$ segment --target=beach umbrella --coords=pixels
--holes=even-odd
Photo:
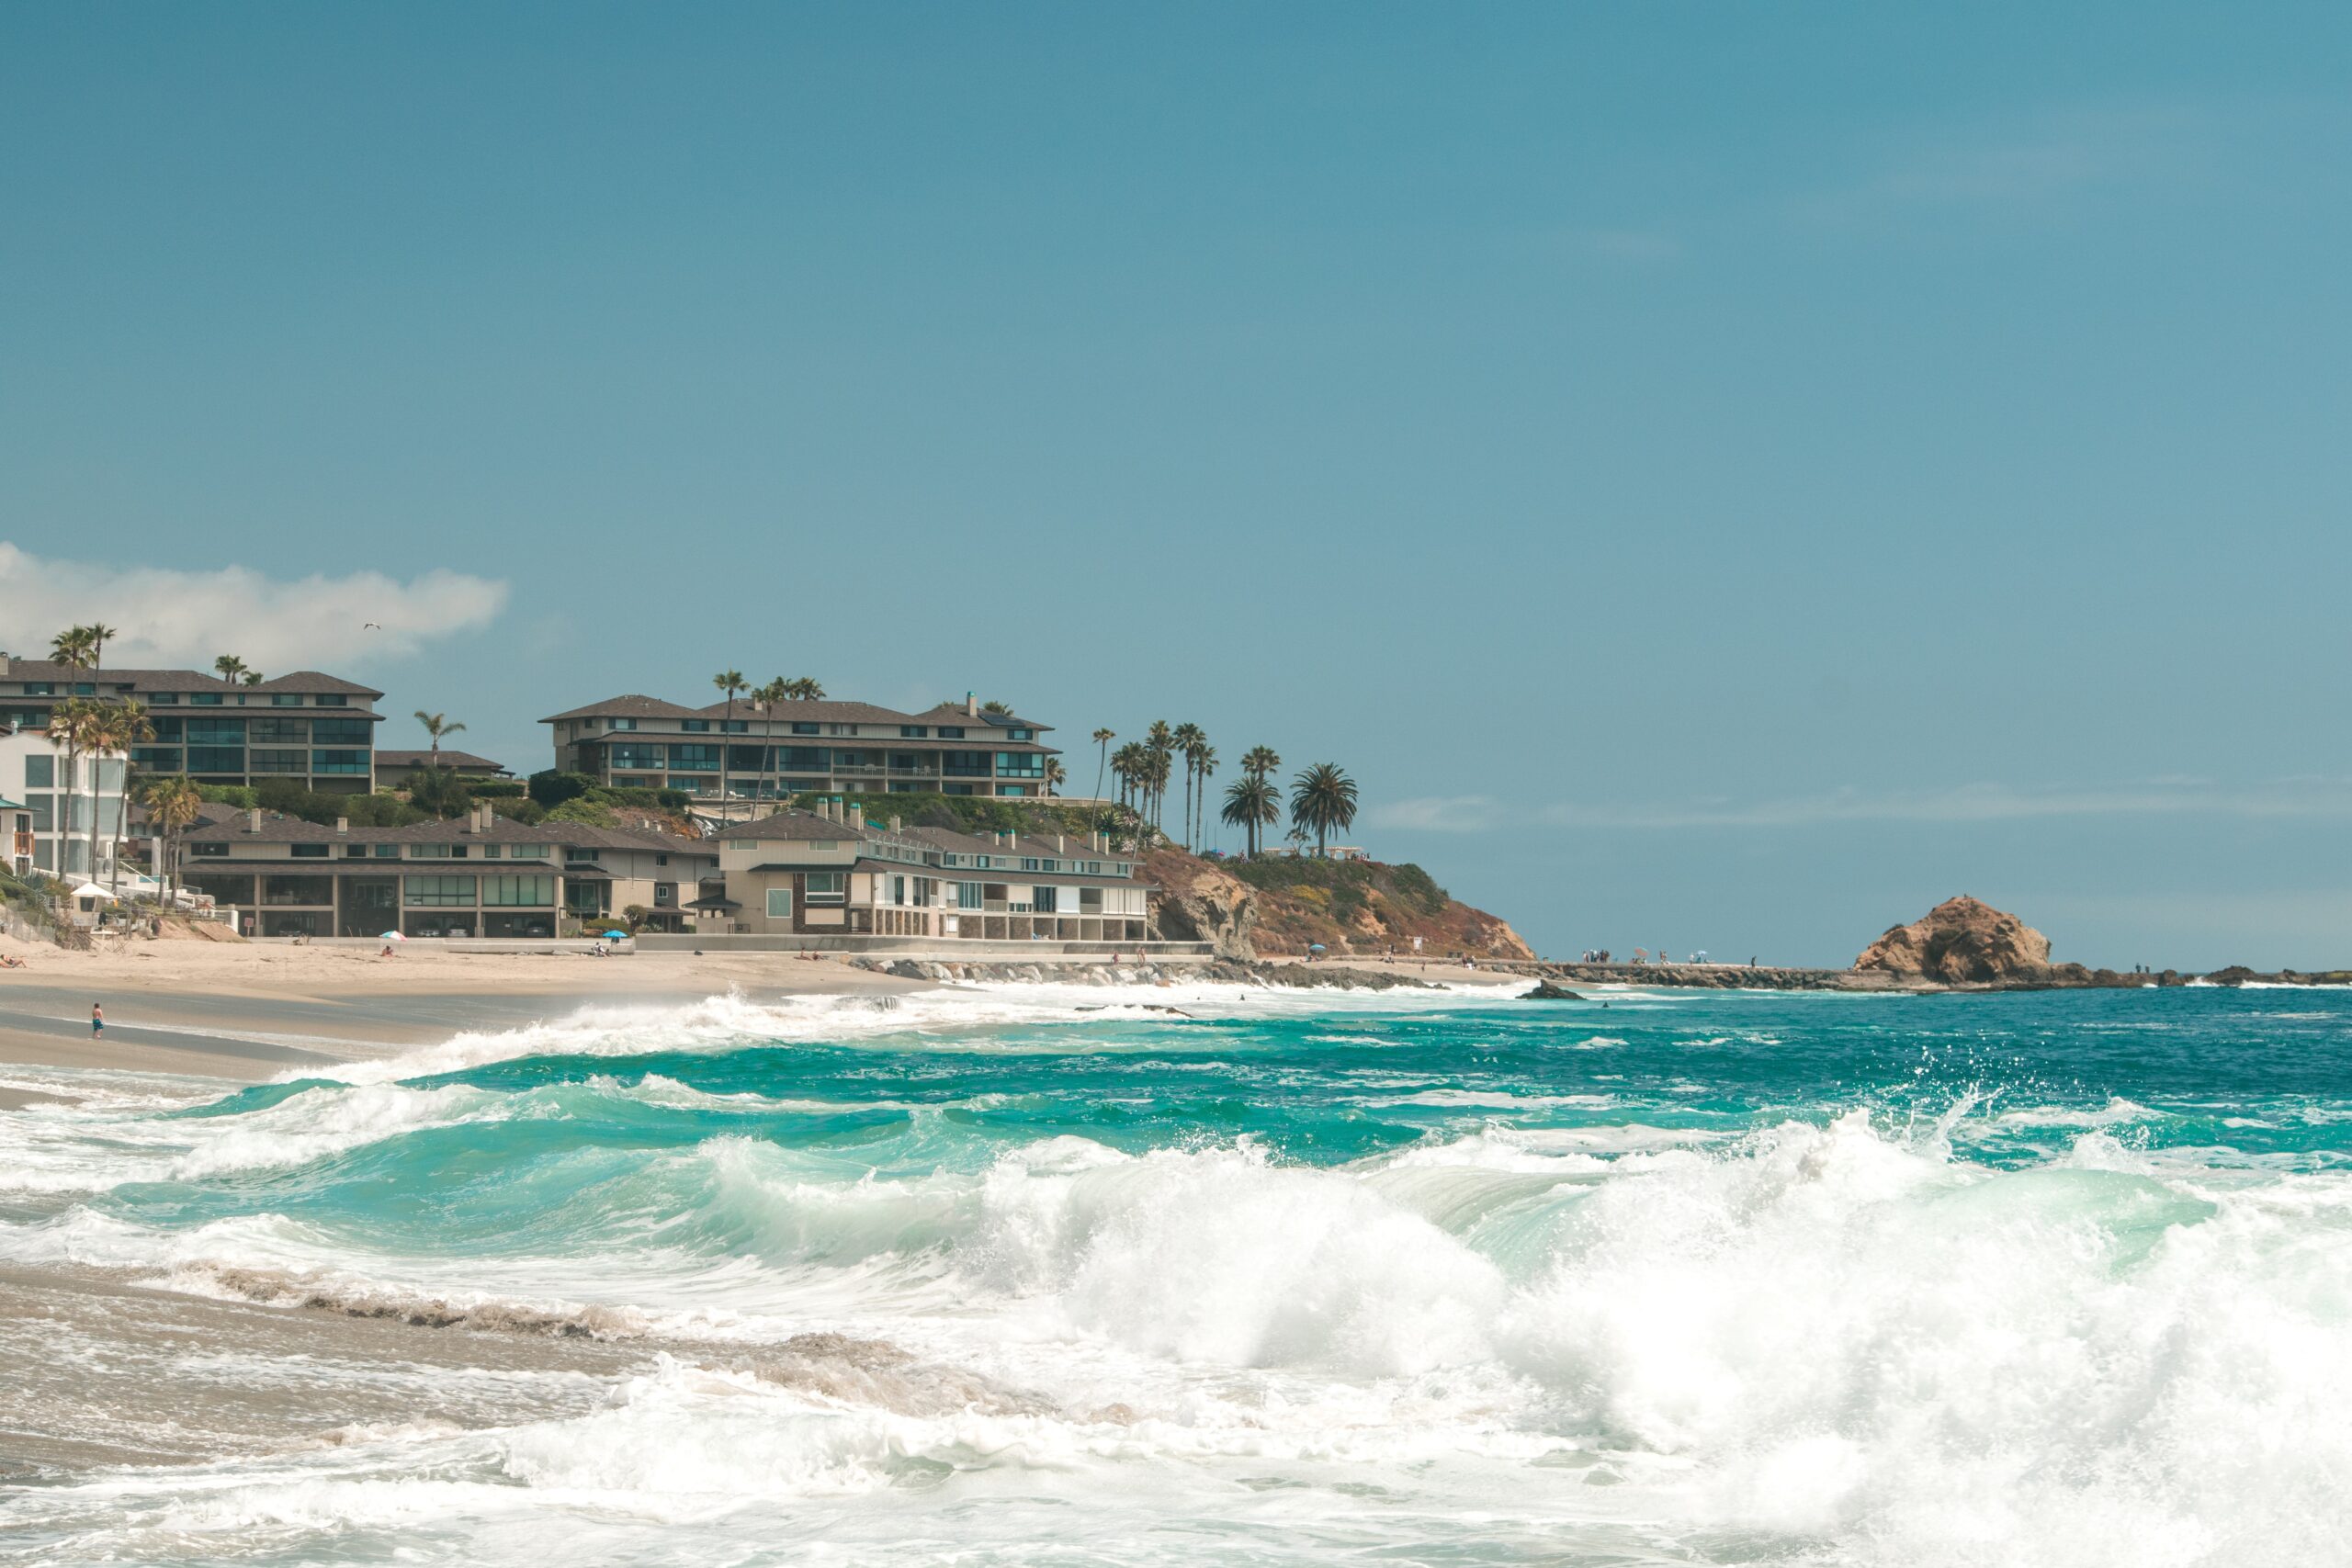
[[[391,942],[403,942],[407,940],[402,932],[396,931],[388,931],[380,934],[381,939]]]
[[[1326,944],[1318,943],[1308,943],[1308,951],[1318,953],[1328,951]]]
[[[609,940],[628,940],[628,932],[619,930],[611,930],[603,934]]]
[[[71,897],[80,898],[100,898],[111,901],[115,899],[115,895],[93,882],[87,882],[73,890]]]

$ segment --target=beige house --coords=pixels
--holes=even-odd
[[[496,818],[485,804],[459,820],[388,829],[330,827],[259,811],[244,811],[187,829],[176,844],[182,885],[238,913],[239,930],[259,936],[373,936],[391,930],[409,937],[554,937],[567,918],[588,927],[638,905],[653,914],[650,924],[677,930],[718,860],[712,841],[557,822],[529,826]]]
[[[1041,739],[1051,728],[1014,716],[984,712],[973,702],[909,714],[856,702],[786,701],[763,709],[742,701],[693,707],[631,694],[606,699],[542,719],[552,730],[555,767],[608,785],[675,789],[717,801],[773,801],[798,795],[918,793],[1007,797],[1045,796],[1048,761],[1060,753]]]
[[[1142,942],[1148,938],[1148,892],[1131,855],[1112,850],[1103,837],[978,837],[935,829],[876,826],[830,807],[821,812],[788,811],[726,829],[717,841],[725,891],[699,929],[764,934],[913,936],[950,940]]]

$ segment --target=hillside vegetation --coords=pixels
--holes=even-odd
[[[1246,933],[1249,947],[1260,955],[1300,954],[1318,942],[1333,955],[1378,956],[1393,949],[1401,956],[1412,954],[1414,938],[1422,940],[1421,955],[1532,958],[1532,952],[1503,919],[1456,901],[1419,865],[1283,858],[1248,860],[1204,859],[1172,848],[1152,852],[1144,866],[1169,936],[1211,939],[1219,933]],[[1234,906],[1246,899],[1247,915]]]

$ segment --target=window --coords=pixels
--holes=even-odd
[[[180,694],[169,692],[157,692],[149,694],[147,700],[149,706],[161,705],[177,705],[180,701]]]
[[[190,717],[184,722],[185,738],[192,744],[242,748],[246,739],[245,723],[243,718],[221,716]]]
[[[476,879],[469,875],[411,875],[404,878],[404,901],[412,907],[443,907],[471,906],[475,901]]]
[[[348,707],[348,700],[345,695],[337,694],[320,694],[315,698],[315,705],[322,707]]]
[[[1040,861],[1035,857],[1023,857],[1020,862],[1020,869],[1026,872],[1035,872],[1041,869]]]
[[[399,845],[392,843],[379,843],[371,847],[373,858],[396,859],[399,853]]]
[[[330,846],[323,843],[297,843],[291,846],[291,858],[320,859],[328,858]]]
[[[1045,759],[1043,753],[998,752],[996,756],[996,772],[999,777],[1043,778]]]
[[[47,696],[55,694],[55,683],[45,682],[26,682],[23,687],[24,693],[28,695],[37,695]]]
[[[29,754],[25,758],[25,784],[28,788],[54,788],[57,757]]]
[[[888,878],[889,887],[888,902],[894,905],[904,906],[907,901],[907,878],[901,874],[894,874]]]
[[[182,884],[192,892],[211,897],[217,903],[248,905],[255,903],[256,878],[251,874],[236,874],[208,870],[187,872]]]
[[[188,772],[193,774],[242,774],[244,771],[243,763],[244,752],[242,747],[190,747],[187,752]]]
[[[368,857],[368,846],[358,843],[348,843],[345,847],[345,859],[364,859]]]
[[[669,856],[665,853],[658,853],[654,856],[656,866],[666,866],[669,863]]]
[[[302,699],[300,694],[281,693],[271,694],[272,706],[298,707],[301,705]]]
[[[814,736],[821,733],[820,726],[813,722],[795,721],[790,724],[789,729],[791,734],[797,735]]]
[[[334,877],[325,875],[265,875],[262,879],[262,904],[280,906],[322,906],[334,903]]]
[[[610,720],[609,728],[616,731],[635,731],[638,728],[638,721],[633,717],[616,717]]]
[[[565,859],[567,863],[594,862],[600,859],[600,851],[593,848],[582,848],[567,846],[565,850]]]
[[[198,692],[190,694],[189,699],[191,705],[213,706],[222,705],[222,694],[216,692]]]
[[[663,765],[663,747],[652,742],[628,741],[611,744],[608,750],[608,765],[614,770],[660,770]]]
[[[548,856],[548,846],[542,844],[518,844],[509,846],[509,858],[515,859],[546,860]]]
[[[924,738],[929,734],[928,727],[918,725],[907,725],[899,727],[899,733],[902,738]]]
[[[719,767],[719,748],[716,745],[678,743],[669,746],[669,766],[673,772],[717,772]]]
[[[468,858],[469,845],[444,845],[415,843],[410,845],[410,858],[420,859],[445,859]]]
[[[654,886],[654,907],[658,908],[675,908],[677,901],[677,885],[672,882],[657,882]]]
[[[1034,739],[1034,730],[1028,728],[1015,727],[1008,729],[1006,738],[1012,741],[1029,741]]]
[[[1037,886],[1033,888],[1032,907],[1036,913],[1052,913],[1056,911],[1057,888],[1052,886]]]
[[[371,755],[369,751],[352,750],[315,750],[311,753],[312,773],[326,774],[364,774],[369,771]]]
[[[722,720],[722,732],[729,734],[746,734],[749,730],[749,720]]]
[[[501,846],[494,843],[487,843],[482,846],[482,858],[487,859],[501,858]]]
[[[805,901],[810,905],[845,903],[845,873],[808,873],[803,877]]]
[[[986,777],[989,771],[989,753],[983,751],[961,750],[949,750],[942,754],[942,771],[949,776],[965,777]]]
[[[254,718],[249,722],[247,739],[254,745],[306,745],[311,739],[311,727],[306,720],[277,717]]]
[[[682,730],[690,733],[701,733],[710,731],[710,721],[704,719],[685,719],[681,722]]]
[[[965,738],[965,729],[961,727],[940,726],[937,729],[938,738],[960,739]]]
[[[310,740],[316,747],[372,747],[373,738],[370,721],[360,718],[338,717],[316,719],[311,722]]]
[[[770,886],[765,891],[765,913],[769,919],[789,919],[792,911],[792,893],[790,887],[786,886]]]
[[[956,906],[962,909],[978,910],[985,908],[984,885],[972,882],[957,882],[956,886]]]
[[[829,767],[829,753],[823,748],[778,748],[779,767],[784,770],[797,772],[823,772]]]
[[[552,874],[490,874],[481,878],[481,901],[485,906],[549,908],[555,903],[555,879]]]
[[[307,754],[300,749],[283,750],[256,748],[250,754],[249,770],[255,774],[301,774],[307,770]]]
[[[199,842],[190,843],[187,847],[192,856],[205,858],[225,858],[229,853],[231,846],[225,842]]]
[[[73,688],[74,694],[83,696],[95,696],[96,693],[96,687],[95,682],[75,682]]]

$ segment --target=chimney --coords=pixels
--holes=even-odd
[[[977,717],[978,710],[975,694],[967,690],[966,711],[967,716]]]
[[[338,836],[347,836],[349,829],[349,824],[347,817],[337,817],[335,826],[335,829]]]
[[[903,831],[902,817],[894,814],[889,819],[889,827],[891,831],[895,833]]]
[[[1008,849],[1018,851],[1018,837],[1017,830],[1008,830],[1006,837]]]
[[[262,814],[259,808],[250,808],[247,813],[246,831],[256,834],[260,829]]]
[[[5,653],[0,653],[0,677],[4,677],[9,674],[12,668],[12,660],[10,656]]]
[[[1066,852],[1066,840],[1064,835],[1057,834],[1055,841],[1057,855]]]

